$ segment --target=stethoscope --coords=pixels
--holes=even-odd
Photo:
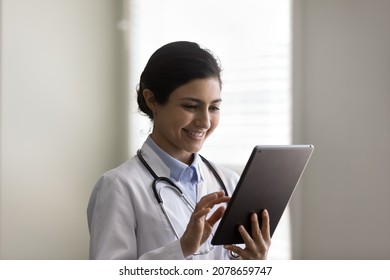
[[[140,161],[153,177],[154,179],[152,183],[152,189],[155,197],[163,212],[167,219],[169,224],[177,239],[180,239],[179,235],[172,222],[164,206],[163,200],[161,196],[161,192],[162,188],[157,189],[157,184],[162,183],[168,184],[163,186],[172,188],[189,208],[193,213],[194,207],[184,194],[182,190],[168,177],[159,177],[153,170],[143,157],[140,150],[138,150],[137,155]],[[228,193],[226,187],[221,178],[215,169],[210,162],[200,155],[202,160],[208,167],[213,174],[223,190],[228,197]],[[207,249],[193,255],[202,255],[207,254],[214,248],[210,243],[211,246]]]

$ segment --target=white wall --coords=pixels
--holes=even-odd
[[[86,208],[91,188],[101,173],[126,158],[126,88],[123,77],[127,73],[121,63],[125,62],[122,35],[116,26],[121,19],[122,1],[102,0],[2,0],[1,5],[1,39],[0,146],[1,150],[0,167],[0,259],[83,259],[88,257],[88,234],[86,218]]]
[[[390,31],[390,0],[295,0],[294,5],[294,132],[294,142],[313,143],[316,147],[315,153],[303,179],[302,186],[293,202],[293,224],[294,258],[303,259],[390,259],[390,201]]]

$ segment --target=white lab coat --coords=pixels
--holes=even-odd
[[[184,259],[179,242],[155,198],[152,188],[153,178],[136,156],[116,168],[105,173],[96,184],[91,195],[87,211],[90,234],[90,259]],[[203,182],[198,185],[198,199],[209,193],[222,190],[219,183],[206,165],[202,161],[199,167]],[[142,148],[142,153],[146,161],[158,176],[169,177],[169,169],[152,149],[145,143]],[[234,172],[214,164],[217,171],[226,186],[230,196],[240,177]],[[221,246],[216,246],[209,254],[196,256],[192,256],[193,259],[229,259],[229,253]],[[175,216],[173,220],[185,220],[185,226],[189,217],[185,211],[173,211]],[[164,199],[164,205],[170,204],[179,205],[181,199],[177,198],[173,202],[168,199]],[[181,232],[184,228],[178,230]]]

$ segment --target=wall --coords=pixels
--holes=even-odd
[[[294,142],[313,143],[317,148],[302,182],[302,186],[292,204],[294,253],[292,257],[300,259],[390,259],[390,220],[388,216],[390,212],[390,80],[390,18],[387,14],[390,10],[390,0],[302,0],[294,2]]]
[[[86,218],[86,207],[91,189],[100,174],[126,158],[126,91],[124,59],[124,43],[117,25],[121,19],[122,1],[100,0],[2,0],[1,5],[1,73],[0,112],[1,116],[0,149],[0,259],[84,259],[88,257],[88,232]]]

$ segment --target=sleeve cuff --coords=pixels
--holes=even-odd
[[[150,260],[160,260],[164,259],[171,260],[183,260],[185,259],[181,248],[180,241],[181,240],[175,240],[174,242],[170,243],[165,246],[152,251],[146,253],[142,255],[139,259]]]

